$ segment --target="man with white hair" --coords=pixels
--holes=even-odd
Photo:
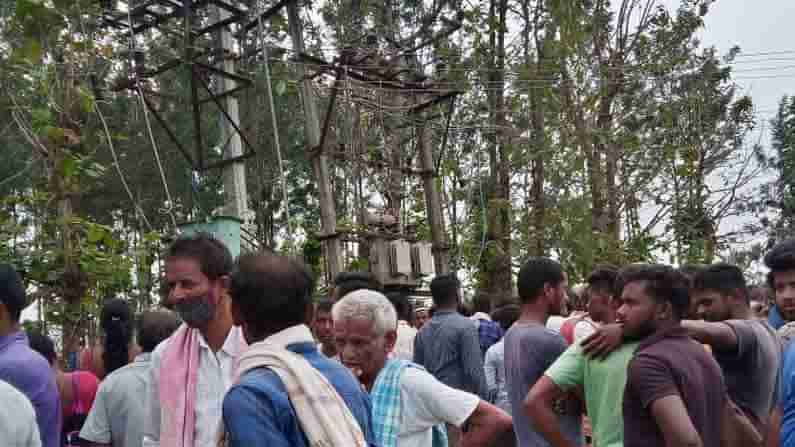
[[[416,364],[389,356],[396,342],[397,315],[394,308],[383,294],[370,290],[359,290],[347,295],[333,306],[332,312],[336,344],[342,363],[351,369],[371,394],[374,431],[377,444],[383,447],[429,447],[445,443],[444,423],[460,427],[467,425],[469,430],[463,437],[463,446],[484,446],[499,434],[511,427],[511,418],[503,411],[472,394],[446,386]]]

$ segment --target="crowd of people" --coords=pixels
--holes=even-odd
[[[582,287],[569,288],[565,267],[550,258],[536,257],[524,261],[516,278],[517,296],[477,298],[473,309],[462,307],[461,282],[452,274],[437,275],[429,284],[433,307],[413,306],[404,290],[384,290],[371,274],[359,272],[342,273],[335,280],[329,296],[317,299],[312,272],[295,259],[264,251],[233,258],[224,243],[204,233],[178,239],[166,252],[164,277],[171,309],[147,310],[136,316],[124,299],[106,299],[100,314],[101,343],[86,347],[73,371],[65,371],[52,340],[39,331],[22,331],[19,318],[28,301],[21,277],[10,265],[0,265],[0,418],[0,443],[13,447],[103,446],[124,447],[334,447],[548,447],[644,447],[648,446],[795,447],[795,347],[788,344],[795,331],[795,240],[779,242],[765,257],[772,305],[756,307],[742,269],[726,263],[678,268],[657,264],[595,267]]]

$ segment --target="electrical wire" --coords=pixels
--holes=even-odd
[[[292,251],[295,247],[293,245],[293,234],[292,223],[286,177],[280,145],[280,140],[278,123],[275,108],[268,57],[268,50],[265,42],[262,16],[258,13],[258,23],[259,39],[261,43],[265,60],[263,63],[266,81],[273,132],[274,143],[277,156],[277,161],[280,174],[280,179],[287,226],[287,234],[288,246]]]
[[[140,205],[135,199],[121,169],[120,165],[106,120],[97,103],[95,101],[94,105],[94,109],[102,124],[109,148],[113,158],[113,163],[119,176],[121,182],[138,215],[143,221],[150,232],[153,228]]]
[[[151,143],[166,197],[166,206],[158,211],[169,216],[173,227],[174,231],[179,231],[176,219],[173,210],[175,205],[171,196],[164,170],[160,157],[158,147],[155,140],[144,97],[144,93],[140,85],[140,79],[136,70],[134,75],[134,79],[138,96],[139,102],[143,111],[143,114],[149,137]],[[130,38],[130,58],[133,57],[135,50],[135,40],[132,17],[129,7],[127,12]]]

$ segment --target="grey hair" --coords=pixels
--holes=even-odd
[[[382,294],[376,291],[367,289],[361,289],[345,295],[342,299],[335,304],[332,309],[332,317],[334,322],[359,319],[373,322],[376,335],[380,337],[391,331],[397,330],[397,316],[395,308],[389,300]]]

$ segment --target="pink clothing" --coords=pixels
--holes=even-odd
[[[64,374],[64,385],[72,388],[72,401],[69,407],[65,409],[63,415],[65,419],[75,415],[87,415],[92,407],[99,385],[99,380],[93,373],[86,371],[77,371]]]
[[[172,337],[167,347],[163,353],[159,381],[159,398],[161,411],[160,442],[160,447],[194,447],[195,414],[194,410],[196,405],[198,374],[200,363],[200,331],[183,324]],[[246,348],[245,341],[241,336],[241,342]]]
[[[168,348],[164,351],[160,376],[161,427],[160,442],[162,447],[192,447],[194,442],[194,433],[195,415],[193,410],[195,406],[196,396],[197,373],[199,366],[199,331],[183,324],[173,336]]]

